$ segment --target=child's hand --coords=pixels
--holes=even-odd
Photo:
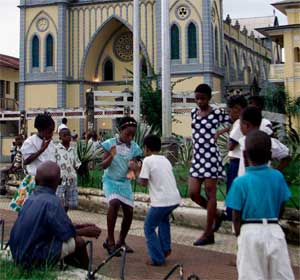
[[[46,140],[44,137],[40,150],[40,152],[44,152],[47,148],[49,145],[51,141],[51,139]]]
[[[135,172],[132,170],[128,170],[127,177],[128,180],[135,180],[136,179]]]
[[[113,158],[116,154],[116,146],[112,146],[109,152],[110,152],[110,153]]]

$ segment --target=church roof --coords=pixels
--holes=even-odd
[[[238,21],[240,25],[241,30],[243,30],[244,26],[247,28],[249,35],[253,30],[255,37],[261,38],[264,38],[264,36],[260,33],[256,31],[256,28],[269,27],[277,26],[278,24],[278,20],[277,16],[273,15],[272,16],[258,17],[244,18],[240,18],[232,19],[232,22],[235,23],[235,21]]]
[[[14,57],[1,54],[0,55],[0,66],[10,68],[12,69],[19,70],[19,59]]]

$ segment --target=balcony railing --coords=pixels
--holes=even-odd
[[[19,105],[17,101],[15,99],[9,98],[0,98],[0,110],[8,110],[17,111],[19,109]]]

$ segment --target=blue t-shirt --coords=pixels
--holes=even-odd
[[[52,263],[58,261],[61,253],[62,243],[75,236],[75,229],[71,221],[63,208],[60,200],[52,189],[47,187],[38,187],[25,203],[11,231],[9,243],[12,254],[14,259],[18,264],[22,264],[26,267],[34,266],[39,266],[48,263]]]
[[[226,201],[226,206],[238,211],[242,211],[242,220],[253,219],[267,219],[278,218],[282,204],[291,197],[291,193],[282,174],[277,170],[271,168],[266,165],[262,165],[258,166],[246,167],[246,174],[235,179],[227,196]]]
[[[112,146],[116,146],[116,154],[110,166],[106,169],[105,168],[104,177],[108,176],[110,178],[117,181],[127,181],[128,163],[129,161],[134,158],[142,155],[142,151],[138,145],[133,141],[131,141],[130,146],[129,148],[125,143],[120,142],[117,138],[111,138],[102,143],[102,146],[105,151],[109,152]]]

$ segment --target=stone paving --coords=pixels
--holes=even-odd
[[[201,247],[201,250],[192,246],[193,241],[200,236],[201,231],[197,229],[172,225],[172,242],[174,243],[174,256],[169,265],[171,265],[167,271],[175,264],[182,261],[180,257],[185,260],[185,266],[187,266],[189,262],[194,262],[191,258],[191,252],[199,259],[203,258],[202,263],[208,258],[211,259],[218,258],[218,262],[213,261],[207,262],[206,266],[210,269],[217,269],[217,268],[226,270],[228,274],[225,278],[221,276],[222,274],[215,273],[213,278],[203,278],[206,279],[236,279],[236,273],[234,265],[235,256],[237,248],[236,245],[236,239],[233,235],[223,234],[215,234],[216,244]],[[106,216],[104,215],[76,210],[68,212],[72,220],[77,223],[84,223],[88,222],[95,223],[103,229],[103,232],[101,236],[101,241],[97,241],[96,246],[99,250],[100,256],[96,257],[96,262],[98,263],[105,258],[105,253],[101,247],[101,242],[104,240],[106,232]],[[147,255],[143,237],[143,221],[134,220],[132,224],[128,239],[128,243],[133,247],[137,247],[142,251],[142,254],[134,254],[128,258],[128,262],[140,262],[140,258],[144,258],[144,262],[147,258]],[[126,272],[135,276],[130,277],[130,280],[136,279],[162,279],[158,271],[156,275],[155,269],[151,271],[150,278],[143,276],[143,278],[139,278],[139,275],[145,274],[145,269],[150,269],[145,266],[141,266],[137,269],[136,267],[128,265],[128,269],[126,266]],[[293,266],[299,266],[300,262],[299,255],[299,246],[289,245],[289,252]],[[0,198],[0,209],[8,209],[9,200],[5,198]],[[120,230],[120,223],[121,219],[118,219],[116,230]],[[118,276],[118,273],[113,273],[112,277]],[[104,271],[103,272],[106,276],[111,274]],[[202,277],[210,277],[204,273]],[[112,265],[117,265],[117,260]],[[191,268],[186,269],[192,272]],[[108,270],[113,268],[108,266]]]

